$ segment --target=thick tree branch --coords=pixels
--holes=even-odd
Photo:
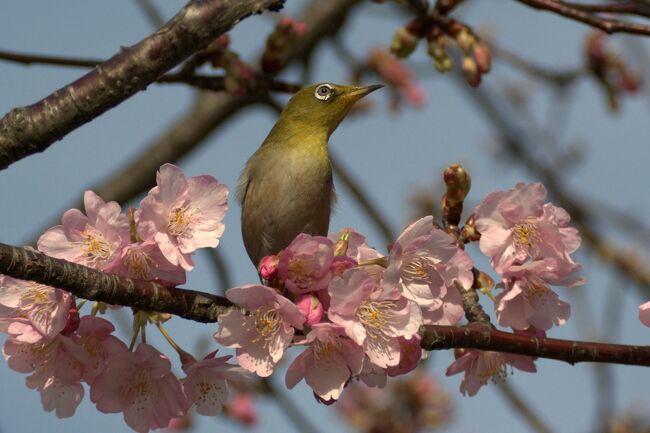
[[[590,5],[565,2],[558,0],[515,0],[533,8],[548,11],[588,25],[599,29],[609,34],[618,33],[627,33],[645,35],[650,35],[650,26],[638,23],[603,17],[596,14],[596,12],[612,12],[632,14],[643,16],[647,16],[648,10],[641,5],[629,4],[624,4],[617,7],[614,5]]]
[[[12,163],[32,154],[42,151],[74,129],[86,123],[145,88],[163,74],[228,30],[243,18],[266,9],[280,9],[284,0],[205,0],[190,2],[163,27],[134,46],[126,48],[79,79],[31,106],[16,108],[0,119],[0,169],[6,168]]]
[[[225,298],[191,290],[171,288],[157,283],[140,281],[105,273],[59,259],[52,258],[32,249],[14,247],[0,243],[0,274],[41,283],[65,290],[81,298],[132,307],[142,310],[168,313],[199,322],[217,322],[219,316],[234,306]],[[525,355],[564,361],[573,364],[580,362],[602,362],[631,365],[650,366],[650,346],[639,346],[598,343],[542,338],[496,331],[489,325],[476,323],[464,327],[429,325],[421,327],[422,347],[427,350],[436,350],[458,348],[471,348]]]
[[[101,272],[81,265],[50,257],[31,249],[15,247],[0,243],[0,273],[16,278],[33,281],[65,290],[80,298],[112,304],[130,306],[140,310],[162,312],[168,313],[199,322],[216,322],[219,315],[232,308],[232,304],[225,298],[196,291],[172,288],[158,283],[135,280]]]
[[[471,324],[464,327],[433,325],[424,325],[420,332],[422,336],[422,347],[427,350],[435,350],[457,348],[468,348],[501,352],[558,360],[574,364],[581,362],[602,362],[629,365],[650,366],[650,346],[639,346],[612,344],[544,338],[504,332],[493,329],[489,326],[478,324]]]

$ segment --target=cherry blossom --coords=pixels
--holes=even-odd
[[[304,379],[318,397],[324,401],[333,401],[338,399],[345,385],[352,375],[356,375],[361,372],[364,355],[363,349],[347,337],[343,328],[329,323],[320,323],[313,326],[311,331],[306,336],[307,349],[297,356],[287,370],[285,381],[288,388],[292,389],[300,380]]]
[[[330,268],[334,258],[333,251],[333,242],[326,237],[303,234],[299,234],[286,249],[280,253],[279,270],[279,276],[284,282],[288,290],[294,293],[299,294],[325,289],[331,277]]]
[[[141,202],[137,227],[138,233],[144,241],[155,240],[163,254],[173,265],[179,265],[186,270],[194,269],[190,254],[201,247],[216,247],[225,228],[221,222],[227,210],[228,189],[211,176],[206,175],[187,178],[178,167],[171,164],[164,164],[157,173],[157,184]]]
[[[330,321],[343,327],[350,338],[358,344],[364,347],[365,352],[372,362],[383,368],[392,365],[397,365],[400,360],[400,346],[396,337],[402,336],[409,339],[416,334],[422,322],[421,312],[417,305],[400,296],[397,290],[385,289],[361,269],[355,268],[347,271],[341,276],[332,281],[329,288],[331,303],[328,313]]]
[[[62,224],[47,230],[38,240],[38,249],[47,255],[66,260],[104,271],[110,271],[119,262],[121,246],[129,241],[127,216],[122,214],[120,206],[115,202],[105,202],[92,191],[86,191],[84,195],[85,215],[77,209],[72,209],[65,212],[62,218]]]
[[[219,357],[215,357],[216,351],[206,356],[203,360],[186,365],[183,365],[183,369],[187,376],[182,381],[183,390],[190,403],[196,404],[196,412],[202,415],[213,416],[221,412],[222,406],[228,397],[228,381],[245,381],[251,377],[240,367],[227,363],[231,356]]]
[[[102,375],[97,378],[91,386],[90,397],[99,411],[106,413],[116,413],[123,412],[125,422],[134,430],[140,433],[145,433],[152,429],[160,429],[168,426],[171,419],[181,416],[187,411],[188,404],[178,379],[172,374],[170,361],[153,347],[146,344],[140,344],[134,352],[127,351],[109,356],[106,369]]]
[[[450,282],[446,276],[448,263],[458,250],[450,236],[440,229],[434,228],[432,216],[427,216],[408,226],[399,237],[391,249],[389,257],[389,265],[384,274],[384,280],[385,284],[398,287],[403,296],[417,303],[421,306],[430,306],[434,300],[445,295],[447,286]]]
[[[272,288],[259,285],[249,285],[229,289],[226,293],[226,297],[232,302],[244,308],[247,312],[234,309],[220,316],[219,329],[214,335],[215,339],[224,346],[236,349],[238,363],[241,367],[262,377],[268,377],[272,372],[275,365],[282,357],[284,352],[291,342],[295,329],[302,329],[305,318],[299,308],[286,298],[280,295]]]
[[[157,280],[174,286],[186,283],[186,277],[184,269],[169,262],[165,257],[156,243],[152,241],[148,241],[129,244],[122,249],[120,263],[115,273],[127,277],[142,280]]]
[[[510,366],[526,372],[536,372],[535,358],[528,356],[489,351],[483,351],[472,349],[461,349],[461,355],[447,368],[446,375],[449,376],[464,372],[465,374],[460,386],[460,390],[463,395],[473,396],[479,391],[480,387],[486,384],[491,378],[494,382],[505,381],[508,375],[508,366]]]
[[[566,211],[549,203],[544,204],[547,194],[546,188],[540,183],[527,184],[518,183],[514,189],[490,193],[475,209],[476,227],[481,234],[480,247],[482,252],[492,258],[492,265],[497,272],[502,273],[513,264],[520,264],[529,259],[554,258],[559,268],[574,267],[575,263],[570,256],[580,245],[580,238],[576,229],[568,226],[570,218]]]

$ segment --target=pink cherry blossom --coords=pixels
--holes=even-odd
[[[423,323],[428,324],[454,326],[458,324],[464,316],[464,310],[462,304],[462,298],[460,293],[456,287],[450,287],[443,297],[434,299],[434,302],[430,305],[422,308]]]
[[[34,343],[45,337],[52,338],[65,329],[69,311],[73,304],[72,297],[65,291],[41,284],[29,281],[16,279],[0,274],[0,306],[4,307],[0,312],[0,330],[14,336],[20,341]]]
[[[401,336],[410,339],[417,333],[422,321],[420,308],[415,304],[402,297],[396,290],[387,290],[378,284],[374,279],[361,269],[355,268],[347,271],[340,277],[333,280],[330,284],[329,291],[331,299],[328,315],[331,321],[343,327],[349,337],[359,345],[363,346],[365,352],[372,362],[383,368],[398,364],[400,360],[400,347],[397,337]]]
[[[96,378],[103,374],[110,356],[119,356],[129,351],[126,344],[111,334],[115,331],[114,326],[106,320],[98,317],[88,315],[81,317],[78,329],[71,337],[72,341],[84,349],[84,354],[77,359],[84,365],[83,380],[92,385]]]
[[[83,389],[80,383],[84,373],[84,364],[80,361],[84,356],[85,352],[69,338],[59,334],[55,338],[49,339],[44,338],[35,343],[21,342],[14,338],[7,339],[3,349],[3,353],[9,365],[13,370],[25,373],[33,373],[26,378],[26,383],[29,388],[38,390],[41,394],[41,399],[45,410],[50,411],[55,410],[58,417],[69,417],[73,415],[83,396]]]
[[[204,415],[211,416],[216,415],[221,412],[222,406],[228,397],[228,381],[245,381],[251,377],[240,367],[227,363],[231,356],[219,357],[215,357],[216,351],[211,353],[202,360],[197,362],[193,362],[189,365],[183,365],[183,369],[187,376],[182,382],[183,390],[188,399],[191,404],[195,404],[197,413]]]
[[[650,302],[646,302],[646,303],[640,305],[639,308],[639,314],[638,312],[639,319],[644,325],[650,327]]]
[[[496,311],[498,323],[503,326],[507,326],[517,330],[525,330],[531,326],[544,331],[550,329],[553,325],[558,326],[563,325],[568,320],[570,313],[570,305],[560,300],[557,294],[549,287],[547,282],[558,284],[581,284],[581,280],[572,280],[560,277],[555,274],[555,259],[545,259],[526,263],[520,266],[514,265],[510,266],[504,275],[504,289],[496,298]]]
[[[346,256],[351,258],[358,262],[375,259],[382,257],[382,254],[368,245],[366,237],[355,230],[351,228],[345,228],[337,232],[328,236],[333,242],[337,242],[345,233],[348,237],[348,246]]]
[[[476,394],[481,386],[485,385],[490,379],[495,382],[504,382],[508,375],[508,366],[510,366],[526,372],[536,372],[536,367],[534,362],[536,358],[528,356],[518,355],[488,351],[483,351],[472,349],[465,349],[463,354],[454,361],[447,369],[446,375],[449,376],[464,372],[465,374],[460,386],[460,390],[462,394],[472,396]]]
[[[404,230],[390,250],[389,265],[384,274],[384,281],[386,285],[398,287],[404,297],[413,301],[422,306],[431,306],[435,299],[444,296],[451,281],[447,274],[456,271],[457,275],[461,271],[453,268],[447,269],[447,263],[455,256],[458,249],[454,243],[453,238],[443,231],[433,227],[433,216],[427,216],[410,225]],[[471,277],[471,265],[469,270],[463,270],[463,274],[470,272],[469,276],[462,275],[466,278]]]
[[[570,218],[566,211],[549,203],[544,204],[547,194],[545,187],[540,183],[527,184],[519,183],[510,191],[499,191],[489,194],[475,209],[476,227],[481,234],[480,248],[483,253],[492,258],[492,265],[497,272],[502,273],[512,264],[520,264],[529,259],[553,258],[560,269],[574,267],[575,263],[570,256],[580,245],[580,238],[576,229],[568,226]]]
[[[214,335],[215,339],[224,346],[236,349],[238,363],[241,367],[262,377],[270,376],[274,367],[283,356],[284,352],[291,342],[296,329],[302,329],[305,317],[297,306],[270,287],[258,285],[248,285],[229,289],[226,293],[226,297],[232,302],[244,308],[247,312],[233,309],[220,316],[219,329]]]
[[[261,277],[266,280],[269,281],[273,279],[277,276],[278,272],[279,264],[279,257],[274,255],[264,256],[260,261],[258,268],[258,272]]]
[[[227,210],[228,189],[211,176],[206,175],[186,178],[179,168],[171,164],[164,164],[157,173],[157,184],[142,201],[137,227],[138,232],[144,241],[155,240],[163,254],[172,265],[179,265],[186,270],[194,269],[191,255],[196,249],[206,247],[216,247],[225,228],[221,222]]]
[[[306,336],[307,349],[297,356],[287,370],[285,382],[290,390],[303,379],[323,401],[333,401],[338,399],[346,383],[351,377],[361,372],[364,355],[363,349],[347,337],[343,328],[329,323],[321,323],[313,326],[311,331]]]
[[[122,245],[127,243],[129,238],[127,217],[121,213],[120,206],[115,202],[106,203],[92,191],[85,191],[84,200],[86,215],[76,209],[69,210],[64,213],[62,219],[62,224],[47,230],[38,240],[38,249],[47,255],[66,260],[104,271],[110,271],[116,265],[120,258],[120,250]]]
[[[333,243],[330,239],[320,236],[313,236],[306,234],[299,234],[286,249],[280,253],[279,276],[284,282],[288,290],[293,293],[300,294],[325,289],[331,278],[330,268],[333,260]]]
[[[367,387],[376,388],[384,388],[387,383],[387,378],[388,378],[386,369],[380,367],[372,362],[369,357],[365,355],[363,360],[362,369],[357,378],[364,383]]]
[[[170,361],[153,347],[145,344],[140,344],[134,352],[129,351],[109,356],[106,369],[91,385],[90,397],[100,412],[113,413],[123,412],[125,422],[134,430],[140,433],[145,433],[150,430],[167,427],[171,419],[183,415],[189,407],[178,379],[172,374]]]
[[[186,279],[185,270],[176,265],[174,265],[167,260],[156,243],[152,241],[132,243],[123,248],[121,254],[121,259],[118,267],[116,273],[123,276],[135,279],[144,280],[159,280],[164,283],[176,286],[185,283]]]

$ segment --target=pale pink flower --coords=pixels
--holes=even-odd
[[[258,422],[258,417],[253,398],[250,393],[238,393],[226,407],[229,415],[234,419],[249,427],[254,425]]]
[[[460,322],[464,315],[464,310],[462,304],[462,298],[460,293],[456,287],[449,287],[446,293],[443,297],[434,299],[434,301],[430,306],[422,307],[423,324],[444,325],[451,326],[456,325]]]
[[[330,239],[320,236],[313,236],[301,233],[280,253],[279,276],[284,282],[287,289],[293,293],[300,294],[325,289],[331,278],[330,268],[333,260],[333,243]]]
[[[56,410],[57,417],[69,417],[73,415],[83,396],[83,389],[80,383],[84,373],[84,364],[80,360],[84,355],[84,350],[67,337],[58,334],[54,339],[42,339],[35,343],[29,343],[21,342],[14,338],[7,339],[3,349],[3,353],[8,363],[9,367],[16,371],[32,374],[26,378],[26,383],[29,388],[38,390],[41,394],[41,400],[46,411]]]
[[[554,259],[544,259],[519,265],[511,265],[503,275],[504,289],[496,298],[496,311],[498,323],[503,326],[511,327],[517,330],[525,330],[531,326],[544,331],[550,329],[553,325],[557,326],[564,325],[570,316],[570,305],[560,300],[557,294],[549,287],[547,283],[572,285],[581,284],[583,280],[562,278],[555,273],[556,267]]]
[[[206,175],[186,178],[179,168],[171,164],[164,164],[157,173],[157,184],[142,201],[137,227],[138,232],[144,241],[155,240],[163,254],[172,264],[181,266],[186,270],[191,270],[193,266],[191,255],[196,249],[206,247],[216,247],[225,228],[221,222],[227,210],[228,189],[211,176]]]
[[[208,416],[216,415],[221,412],[222,406],[228,397],[228,381],[243,381],[250,379],[250,375],[238,366],[226,363],[232,356],[216,357],[216,350],[206,356],[203,360],[186,365],[183,365],[183,369],[187,376],[182,381],[183,390],[190,404],[195,404],[197,413]]]
[[[566,211],[549,203],[544,204],[547,194],[545,187],[540,183],[527,184],[518,183],[514,189],[490,193],[475,209],[476,227],[481,234],[480,248],[483,253],[492,258],[492,265],[497,272],[502,273],[512,264],[520,264],[529,259],[554,258],[558,267],[558,272],[565,273],[573,272],[576,265],[570,256],[580,245],[580,238],[576,229],[568,226],[570,218]]]
[[[404,230],[390,250],[389,259],[389,265],[384,274],[384,283],[390,286],[398,287],[403,296],[415,302],[421,306],[430,306],[436,298],[443,297],[452,278],[446,276],[447,272],[459,274],[459,270],[451,268],[447,270],[447,265],[458,250],[454,243],[453,238],[443,231],[433,227],[433,216],[426,216],[410,225]]]
[[[140,344],[134,352],[129,351],[109,356],[106,368],[103,374],[96,378],[90,389],[90,397],[100,412],[113,413],[123,412],[125,422],[134,430],[140,433],[145,433],[153,429],[167,428],[171,419],[183,415],[189,406],[178,379],[171,372],[171,364],[168,359],[154,348],[146,344]]]
[[[6,307],[0,310],[0,330],[14,336],[20,341],[34,343],[44,337],[51,338],[62,332],[66,324],[69,311],[73,304],[73,298],[65,291],[30,281],[14,279],[0,274],[0,306]]]
[[[463,354],[452,363],[446,371],[446,375],[449,376],[464,372],[465,374],[460,386],[460,390],[462,394],[472,396],[476,394],[481,386],[485,385],[490,379],[494,382],[504,382],[509,373],[508,366],[510,366],[526,372],[536,372],[536,367],[534,362],[536,358],[528,356],[489,351],[483,351],[472,349],[465,349]]]
[[[296,302],[295,302],[305,317],[306,318],[305,325],[312,326],[320,322],[323,316],[324,312],[323,304],[319,300],[317,297],[311,294],[300,295]]]
[[[92,385],[96,378],[104,373],[109,356],[119,356],[129,351],[126,344],[111,334],[115,331],[114,326],[106,320],[98,317],[88,315],[81,317],[78,329],[70,338],[73,342],[82,347],[84,351],[83,356],[79,357],[79,361],[84,364],[83,380]]]
[[[383,368],[392,365],[397,365],[400,360],[400,347],[397,337],[401,336],[409,339],[417,333],[422,321],[420,308],[415,304],[404,298],[395,290],[388,290],[379,285],[373,278],[358,267],[347,271],[341,276],[331,281],[329,288],[331,299],[328,316],[331,321],[343,327],[349,337],[359,345],[363,346],[365,352],[372,362]]]
[[[333,401],[338,399],[345,385],[353,375],[357,375],[361,372],[364,355],[363,349],[347,337],[343,328],[329,323],[321,323],[313,326],[311,331],[306,336],[307,349],[297,356],[287,370],[285,382],[290,390],[303,379],[312,389],[314,393],[324,401]]]
[[[639,308],[639,314],[638,312],[639,319],[644,325],[650,327],[650,302],[646,302],[646,303],[640,305]]]
[[[38,250],[50,256],[66,260],[104,271],[110,271],[116,265],[120,258],[120,248],[129,241],[128,223],[126,215],[122,214],[120,206],[115,202],[106,203],[92,191],[85,191],[84,200],[86,215],[76,209],[69,210],[64,213],[62,219],[62,224],[47,230],[38,240]]]
[[[299,308],[288,299],[280,295],[272,288],[259,285],[248,285],[230,289],[226,292],[226,296],[230,301],[247,310],[247,312],[233,309],[220,316],[219,329],[214,335],[215,339],[224,346],[236,349],[238,363],[241,367],[262,377],[270,376],[276,363],[282,358],[284,352],[291,342],[296,329],[302,329],[305,318]]]
[[[185,283],[186,279],[185,270],[182,268],[169,262],[165,257],[156,243],[152,241],[132,243],[123,248],[121,254],[121,259],[118,267],[116,273],[126,277],[141,280],[159,280],[164,283],[176,286]]]
[[[329,237],[333,242],[337,242],[341,238],[343,234],[347,234],[348,238],[348,246],[346,256],[351,258],[358,262],[375,259],[382,257],[382,254],[368,245],[366,237],[355,230],[351,228],[344,228],[338,232],[329,235]]]
[[[362,369],[357,378],[364,383],[367,387],[376,388],[384,388],[387,383],[387,378],[388,378],[386,369],[379,366],[373,363],[367,355],[365,355],[363,360]]]
[[[400,362],[396,365],[387,367],[386,372],[389,376],[393,377],[407,373],[417,368],[420,362],[423,358],[423,352],[421,348],[421,337],[417,334],[409,339],[402,337],[398,338],[400,349]]]

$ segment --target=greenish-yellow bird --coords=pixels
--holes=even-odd
[[[249,159],[239,179],[237,196],[242,208],[242,231],[244,243],[249,256],[256,267],[263,256],[275,254],[289,245],[299,233],[327,236],[331,211],[335,198],[331,166],[328,150],[328,139],[350,110],[354,103],[369,93],[384,86],[378,85],[359,87],[322,83],[303,88],[292,97],[282,112],[278,120],[260,147]]]

